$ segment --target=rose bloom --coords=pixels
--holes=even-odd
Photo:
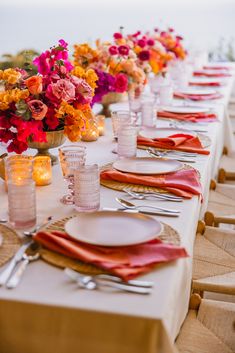
[[[139,39],[137,42],[138,46],[141,46],[139,47],[144,48],[146,45],[146,41],[143,39]]]
[[[142,50],[139,54],[138,56],[141,61],[148,61],[150,58],[150,52],[147,50]]]
[[[48,110],[48,108],[44,103],[39,100],[32,100],[27,103],[30,110],[32,114],[32,117],[36,120],[42,120],[45,116]]]
[[[116,32],[116,34],[115,32],[113,36],[114,38],[115,39],[119,39],[123,38],[122,34],[120,32]]]
[[[154,46],[155,43],[153,39],[151,37],[149,40],[148,38],[147,44],[150,46]]]
[[[30,77],[24,81],[30,93],[36,95],[36,94],[40,94],[42,91],[42,77],[40,76],[34,76]]]
[[[118,50],[117,46],[113,45],[114,46],[110,46],[109,51],[110,54],[113,55],[117,55],[118,54]]]
[[[120,55],[128,55],[129,53],[129,47],[126,45],[121,45],[118,47],[118,51]]]
[[[75,86],[69,81],[65,79],[61,79],[57,81],[57,82],[49,84],[46,91],[46,97],[51,101],[56,104],[58,104],[62,101],[70,102],[74,100],[75,98]]]
[[[116,92],[122,93],[126,91],[127,91],[128,87],[128,80],[126,75],[121,73],[116,76],[115,84],[115,88]]]

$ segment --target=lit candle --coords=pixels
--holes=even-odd
[[[37,156],[34,158],[33,171],[33,178],[37,186],[41,186],[48,185],[51,183],[52,177],[52,173],[51,160],[49,156]]]
[[[96,120],[91,120],[89,123],[89,127],[87,131],[83,134],[82,139],[82,140],[87,142],[96,141],[99,137],[99,132],[98,125]]]
[[[105,116],[103,115],[98,115],[96,116],[99,133],[99,136],[103,136],[105,133]]]

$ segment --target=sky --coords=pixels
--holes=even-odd
[[[94,43],[95,38],[110,39],[113,32],[117,31],[120,25],[124,27],[125,33],[130,33],[140,29],[149,30],[155,27],[165,28],[169,26],[174,27],[178,33],[185,37],[187,48],[208,49],[214,48],[222,37],[229,41],[235,34],[235,0],[96,0],[42,0],[38,1],[26,0],[0,0],[0,53],[14,53],[19,50],[32,48],[41,51],[57,43],[58,39],[63,38],[71,44],[85,42]]]

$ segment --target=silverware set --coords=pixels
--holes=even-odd
[[[115,276],[103,274],[97,275],[85,275],[73,270],[69,268],[65,268],[64,272],[72,281],[76,282],[79,288],[83,288],[89,290],[103,289],[107,288],[139,294],[150,294],[154,285],[153,282],[146,281],[132,280],[125,282],[120,278]]]
[[[201,159],[196,158],[198,157],[198,154],[194,153],[189,153],[181,151],[177,151],[171,150],[165,151],[159,150],[151,147],[146,150],[146,151],[150,156],[158,158],[167,158],[174,159],[178,161],[189,163],[194,163]]]
[[[142,193],[138,193],[131,190],[127,188],[124,188],[123,191],[127,193],[130,196],[135,199],[140,200],[150,199],[167,201],[178,202],[182,202],[183,200],[183,198],[178,196],[166,194],[159,193],[157,192],[153,193],[153,192]]]

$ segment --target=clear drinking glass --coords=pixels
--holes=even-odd
[[[141,104],[141,116],[142,120],[141,125],[143,126],[147,126],[151,127],[154,126],[154,106],[155,102],[153,98],[149,96],[150,97],[145,97]]]
[[[112,124],[113,134],[115,139],[117,138],[118,130],[121,125],[126,124],[130,124],[132,120],[131,114],[129,111],[125,110],[119,110],[117,111],[113,111],[111,114]]]
[[[118,140],[117,149],[118,157],[134,157],[136,156],[137,148],[137,129],[135,126],[131,125],[123,125],[118,131]]]
[[[130,111],[134,114],[135,118],[135,123],[137,123],[138,118],[138,114],[141,110],[141,91],[139,90],[132,90],[134,91],[129,91],[128,94],[129,107]]]
[[[86,156],[86,147],[84,146],[77,146],[70,145],[59,148],[59,157],[63,176],[65,180],[68,184],[68,194],[63,196],[60,201],[64,204],[68,205],[70,204],[74,204],[74,177],[75,171],[85,164]]]
[[[100,182],[99,169],[97,164],[92,165],[86,165],[81,167],[75,171],[75,198],[74,196],[75,204],[75,209],[80,212],[92,212],[98,210],[100,206]]]
[[[9,221],[15,228],[24,229],[33,227],[36,223],[36,201],[35,182],[31,179],[23,179],[19,180],[9,179],[8,182],[8,203]]]
[[[163,85],[160,87],[159,96],[159,101],[160,105],[171,105],[173,98],[173,88],[171,84],[166,84],[168,85]]]

